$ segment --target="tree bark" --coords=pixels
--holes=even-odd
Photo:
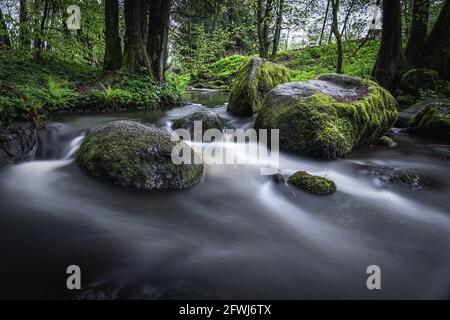
[[[269,45],[269,33],[270,21],[272,16],[273,4],[273,0],[267,0],[265,9],[263,5],[263,0],[258,0],[257,10],[258,22],[258,30],[259,50],[259,54],[261,58],[268,59]]]
[[[282,27],[283,18],[284,4],[284,0],[279,0],[279,5],[277,15],[276,24],[273,42],[272,53],[271,60],[274,61],[276,60],[276,57],[280,40]]]
[[[118,0],[105,0],[105,45],[104,66],[104,70],[113,71],[121,69],[122,58],[122,54],[121,41],[119,27],[119,5]]]
[[[343,46],[341,32],[340,34],[338,23],[338,14],[340,2],[339,0],[331,0],[332,10],[333,20],[332,25],[332,29],[333,33],[335,36],[337,44],[337,49],[338,53],[337,60],[336,73],[337,73],[341,74],[343,70]]]
[[[441,77],[444,79],[450,80],[450,0],[446,0],[446,1],[434,26],[429,36],[425,47],[420,56],[420,66],[432,69],[438,71]]]
[[[430,6],[430,0],[414,0],[413,7],[412,18],[412,22],[410,35],[406,49],[405,54],[409,62],[414,65],[418,63],[420,54],[425,47],[427,41],[428,29],[429,16]]]
[[[319,47],[320,45],[321,47],[323,38],[326,25],[328,18],[330,4],[330,0],[327,1],[327,6],[325,15],[321,31],[321,33],[319,41]]]
[[[168,47],[168,40],[170,21],[170,15],[172,3],[172,0],[150,0],[150,14],[148,34],[147,45],[147,52],[150,59],[152,77],[156,81],[160,82],[164,80],[164,76]]]
[[[381,44],[376,64],[373,73],[379,84],[392,92],[395,90],[397,80],[398,72],[400,66],[402,53],[401,46],[401,9],[400,0],[383,0],[383,27]]]
[[[142,39],[142,22],[141,20],[142,16],[141,11],[142,5],[141,0],[125,0],[124,5],[125,27],[125,39],[124,54],[122,68],[125,72],[132,73],[143,71],[150,74],[150,63]]]
[[[40,24],[38,35],[38,36],[35,43],[35,49],[37,49],[35,54],[35,58],[36,60],[40,60],[41,58],[43,46],[43,42],[44,42],[43,38],[45,26],[49,12],[49,0],[45,0],[44,2],[44,6],[42,18]]]
[[[4,18],[3,14],[0,7],[0,50],[3,46],[6,47],[8,49],[12,48],[11,47],[11,42],[5,19]]]
[[[30,46],[29,31],[28,11],[27,4],[27,0],[20,0],[19,17],[19,32],[20,44],[25,48],[29,48]]]
[[[349,8],[345,17],[343,26],[341,32],[341,36],[344,36],[345,33],[345,37],[347,40],[346,32],[348,21],[352,12],[355,2],[355,0],[352,0],[350,4]]]

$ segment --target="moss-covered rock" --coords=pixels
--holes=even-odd
[[[172,129],[185,129],[189,131],[192,138],[194,137],[194,125],[196,121],[201,121],[202,125],[202,135],[206,131],[210,129],[214,129],[223,130],[224,128],[224,119],[212,111],[203,111],[201,112],[197,112],[195,113],[174,121],[172,125]]]
[[[379,139],[378,143],[381,145],[392,148],[396,146],[397,145],[395,141],[391,138],[387,136],[383,136]]]
[[[149,126],[130,121],[114,121],[101,126],[93,130],[83,142],[77,153],[77,161],[81,167],[94,176],[104,177],[121,186],[130,187],[145,190],[172,189],[180,189],[189,187],[199,182],[203,173],[203,165],[187,164],[176,165],[172,161],[171,156],[172,150],[176,143],[171,141],[171,134],[152,125]]]
[[[335,183],[331,180],[324,177],[314,176],[304,171],[299,171],[292,175],[288,179],[288,183],[300,188],[308,192],[319,195],[328,195],[336,192],[336,187]]]
[[[420,94],[419,90],[436,90],[437,86],[438,78],[438,73],[432,70],[426,69],[413,69],[403,75],[400,81],[398,89],[402,91],[402,95],[412,95],[418,97]]]
[[[414,117],[410,123],[410,131],[428,137],[449,142],[450,142],[450,103],[435,102],[428,105],[420,112]]]
[[[408,128],[413,118],[422,111],[428,106],[437,103],[450,103],[450,99],[429,99],[415,104],[412,106],[399,112],[399,114],[396,122],[395,125],[397,128]]]
[[[255,129],[280,129],[280,148],[287,151],[310,155],[327,159],[333,159],[346,156],[351,152],[354,146],[360,143],[376,141],[393,126],[397,117],[397,103],[393,96],[386,90],[372,81],[344,75],[322,75],[316,80],[305,82],[296,82],[283,84],[276,87],[268,94],[255,122]]]
[[[289,71],[285,67],[260,58],[252,58],[240,68],[239,72],[232,85],[227,111],[238,116],[250,116],[258,112],[266,95],[271,89],[280,84],[290,81]]]

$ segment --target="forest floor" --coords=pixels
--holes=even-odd
[[[166,83],[156,84],[148,75],[126,75],[119,72],[106,74],[99,68],[73,63],[49,61],[35,61],[22,59],[5,55],[0,58],[0,123],[7,123],[13,121],[31,120],[39,125],[50,119],[53,114],[57,113],[87,111],[114,111],[122,109],[145,108],[154,108],[164,103],[173,103],[180,100],[186,84],[182,79],[173,74],[168,74]]]

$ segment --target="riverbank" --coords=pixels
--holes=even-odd
[[[121,73],[104,73],[98,68],[74,63],[47,61],[36,62],[31,60],[16,59],[15,57],[5,55],[0,58],[0,124],[5,125],[12,122],[27,121],[35,123],[37,127],[41,127],[56,114],[86,112],[107,112],[123,110],[155,109],[168,104],[173,104],[180,100],[185,86],[184,80],[173,74],[168,73],[165,83],[157,84],[147,75],[132,75]]]

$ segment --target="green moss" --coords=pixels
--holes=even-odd
[[[287,69],[283,66],[258,58],[253,58],[241,67],[237,76],[232,85],[229,101],[228,110],[229,112],[239,116],[250,116],[254,113],[258,112],[266,95],[271,89],[280,84],[285,83],[290,81],[290,77]]]
[[[397,117],[397,104],[394,98],[384,89],[372,81],[360,81],[369,89],[366,96],[353,102],[344,103],[322,93],[318,92],[304,98],[287,100],[287,102],[274,103],[267,98],[256,120],[255,127],[259,129],[280,129],[280,148],[287,151],[305,154],[327,159],[333,159],[343,157],[349,154],[354,146],[363,142],[373,141],[377,139],[392,127]]]
[[[410,122],[410,129],[411,131],[424,136],[441,140],[446,141],[450,141],[450,103],[442,103],[436,102],[429,105],[423,110],[416,115]]]
[[[77,163],[92,175],[104,177],[121,186],[132,187],[145,190],[162,189],[178,189],[188,187],[199,182],[203,172],[203,165],[175,165],[171,159],[171,153],[175,143],[171,141],[171,135],[155,127],[150,127],[129,121],[116,121],[93,130],[83,142],[77,153]]]
[[[299,171],[293,175],[288,178],[288,183],[298,187],[308,192],[319,195],[326,195],[331,194],[336,192],[336,187],[335,183],[331,180],[324,177],[310,175],[310,174],[304,171]]]
[[[400,81],[399,86],[399,90],[407,95],[412,95],[416,97],[420,97],[420,90],[436,90],[437,87],[438,73],[432,70],[421,68],[423,69],[415,69],[411,70],[403,75]]]

